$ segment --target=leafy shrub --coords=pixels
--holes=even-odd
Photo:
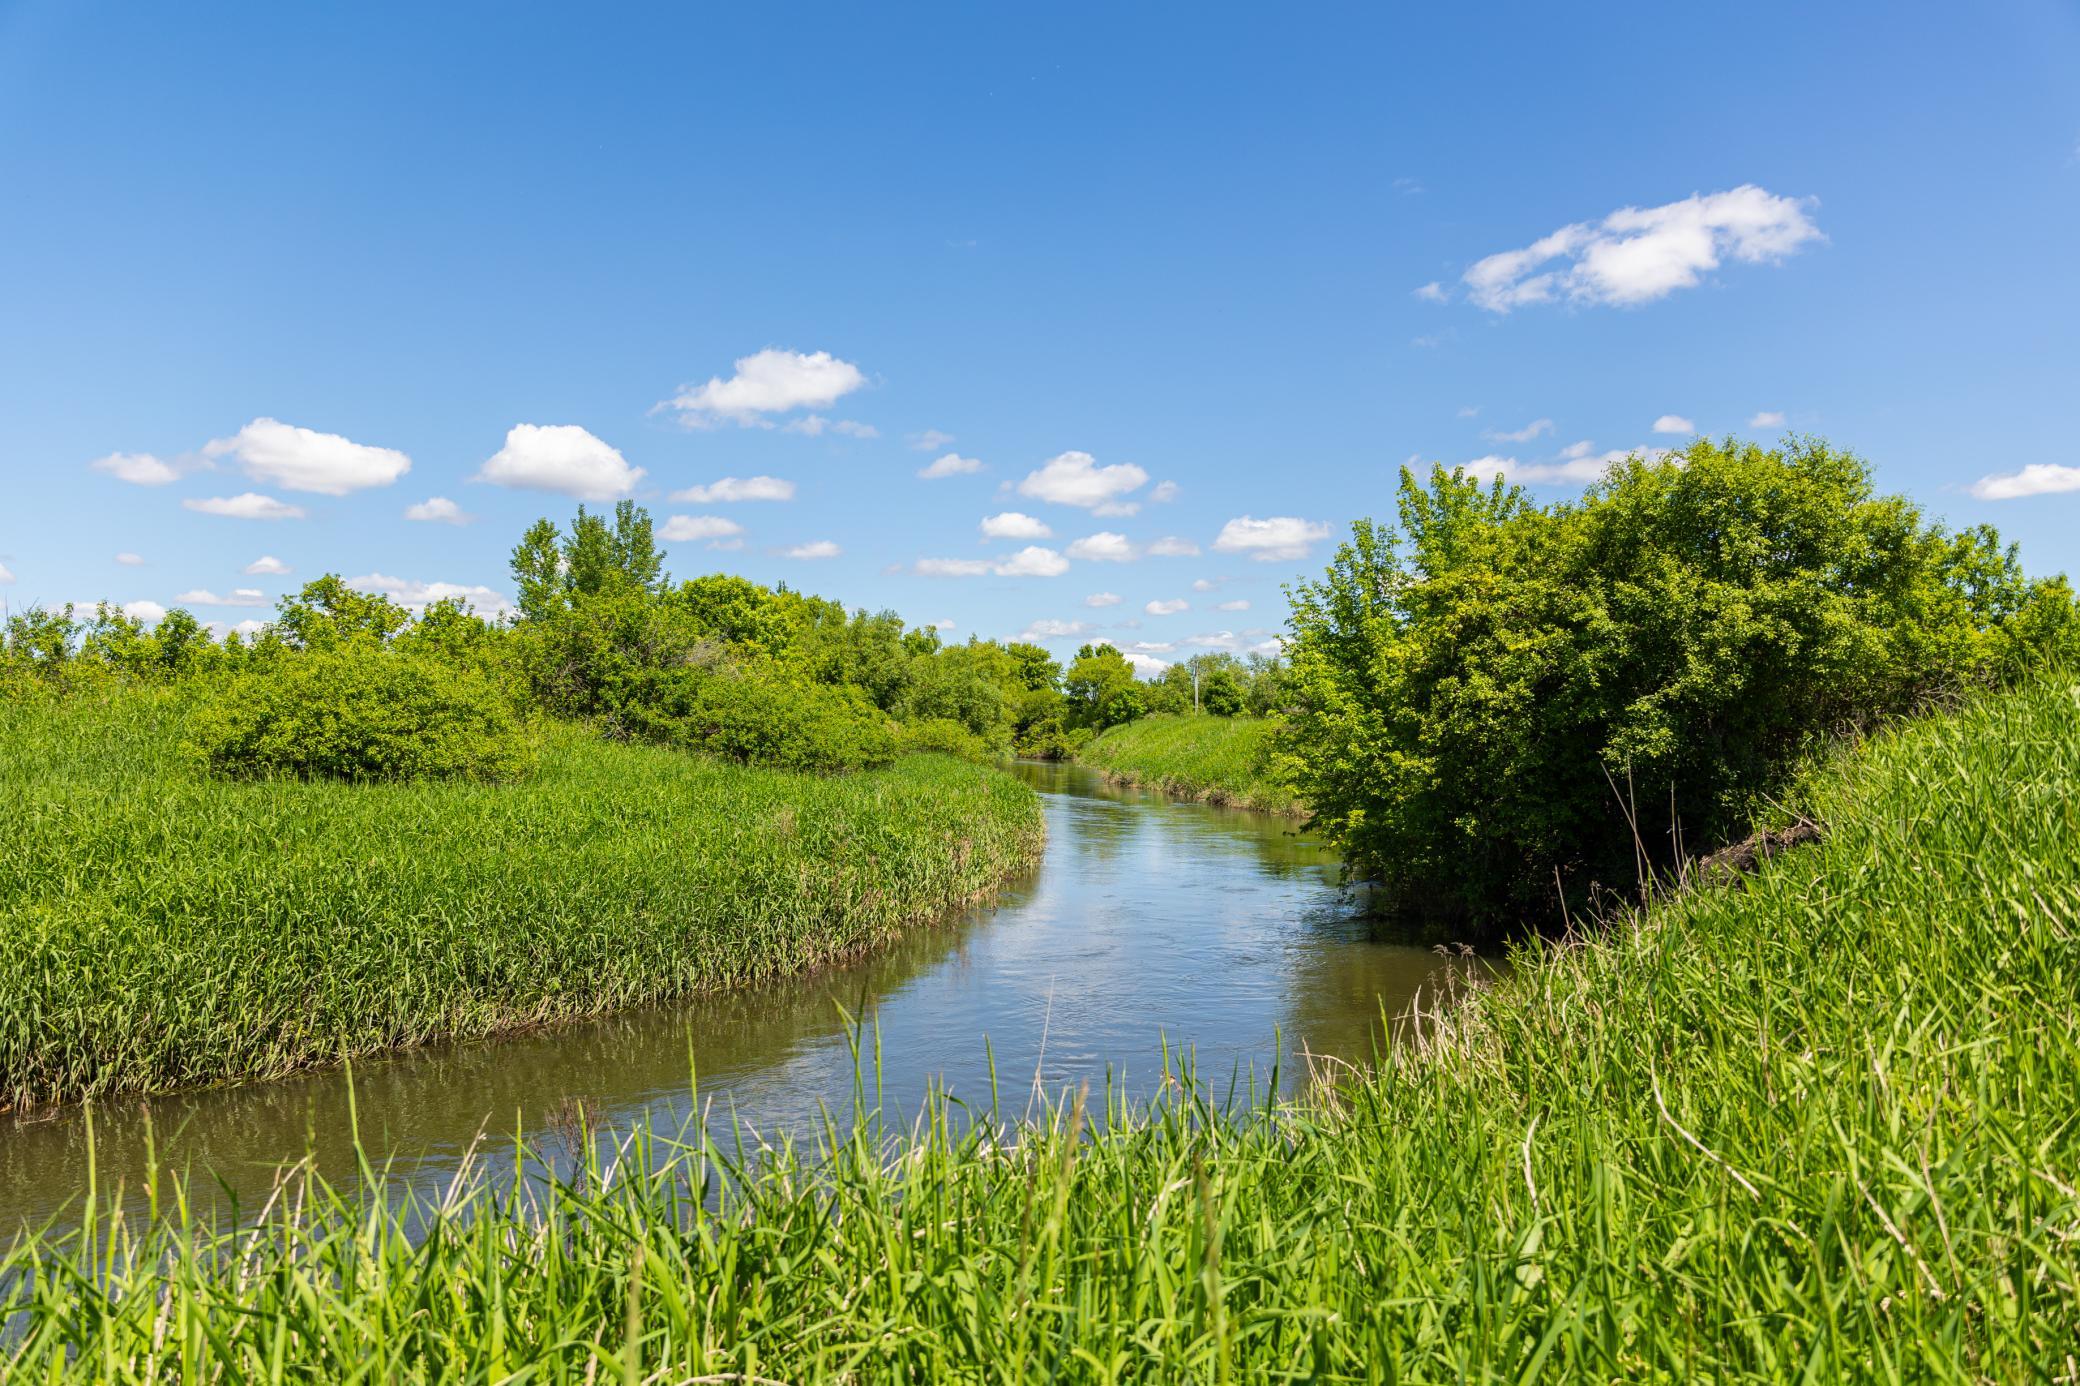
[[[906,753],[935,752],[949,754],[971,761],[984,762],[994,758],[987,742],[959,720],[941,717],[921,719],[904,724],[901,730],[901,746]]]
[[[895,731],[858,688],[788,681],[763,670],[706,672],[689,667],[660,676],[645,699],[626,707],[626,726],[638,738],[698,751],[742,764],[827,773],[882,766],[894,760],[900,748]]]
[[[1578,904],[1591,882],[1629,889],[1642,867],[1737,836],[1819,740],[2009,674],[2075,645],[2073,598],[2062,579],[2032,583],[1989,528],[1946,533],[1903,498],[1875,496],[1866,464],[1811,440],[1772,450],[1700,440],[1679,457],[1622,463],[1579,502],[1534,508],[1518,490],[1436,471],[1427,489],[1403,472],[1399,532],[1360,521],[1323,579],[1294,591],[1286,767],[1302,796],[1356,868],[1392,887],[1407,907],[1487,917],[1552,909],[1556,879]]]
[[[510,703],[495,685],[471,671],[357,642],[325,650],[291,653],[215,684],[205,695],[190,724],[192,741],[213,774],[234,778],[289,776],[367,781],[392,781],[455,777],[511,780],[528,768],[528,750]]]

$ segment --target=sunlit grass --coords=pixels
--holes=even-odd
[[[488,1177],[436,1205],[290,1184],[251,1232],[186,1224],[170,1188],[157,1190],[161,1218],[118,1227],[105,1196],[95,1225],[22,1241],[0,1267],[15,1378],[425,1380],[827,1380],[1454,1381],[1535,1379],[2017,1381],[2071,1379],[2080,1343],[2080,710],[2064,689],[2038,688],[1902,729],[1822,772],[1810,796],[1834,827],[1825,843],[1771,860],[1743,887],[1681,895],[1588,941],[1531,944],[1509,977],[1443,1016],[1422,1044],[1295,1104],[1228,1109],[1189,1082],[1156,1105],[1083,1120],[1073,1099],[1007,1144],[982,1124],[827,1134],[823,1151],[748,1158],[701,1140],[631,1152],[611,1168],[546,1189]]]
[[[535,774],[512,786],[458,781],[386,785],[208,780],[181,753],[183,704],[163,690],[0,703],[0,1107],[259,1077],[358,1054],[667,1000],[807,967],[859,949],[993,889],[1008,871],[1036,860],[1043,832],[1036,797],[1011,777],[939,756],[913,757],[888,770],[827,778],[712,764],[681,752],[607,744],[569,727],[548,730]]]
[[[1278,781],[1271,764],[1271,740],[1278,727],[1277,719],[1157,714],[1110,728],[1090,742],[1076,757],[1123,783],[1145,785],[1179,797],[1283,813],[1301,811],[1291,789]]]

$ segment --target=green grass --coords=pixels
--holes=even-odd
[[[1290,789],[1278,782],[1271,769],[1271,740],[1279,725],[1276,719],[1157,714],[1107,729],[1077,754],[1077,758],[1122,783],[1148,786],[1182,798],[1288,814],[1303,812]]]
[[[2080,708],[2062,687],[2000,697],[1887,735],[1823,771],[1809,792],[1835,829],[1825,843],[1771,860],[1746,885],[1676,897],[1590,941],[1527,946],[1508,979],[1448,1013],[1424,1045],[1294,1105],[1223,1110],[1189,1082],[1152,1109],[1118,1110],[1095,1139],[1072,1102],[1007,1145],[944,1123],[896,1137],[868,1128],[813,1153],[751,1162],[700,1141],[633,1151],[612,1170],[514,1196],[493,1176],[436,1205],[308,1188],[295,1179],[248,1233],[194,1225],[161,1187],[158,1219],[117,1225],[108,1192],[88,1228],[26,1239],[0,1267],[0,1315],[14,1314],[13,1378],[228,1379],[629,1381],[1343,1381],[1712,1380],[2047,1381],[2072,1379],[2080,1343]]]
[[[175,694],[123,690],[0,704],[0,1109],[270,1075],[355,1055],[667,1000],[811,966],[862,948],[991,890],[1007,872],[1036,860],[1043,832],[1036,798],[1010,776],[936,756],[911,758],[888,770],[829,778],[717,765],[674,751],[607,744],[568,727],[548,731],[536,774],[513,786],[454,781],[385,785],[287,781],[228,783],[204,778],[179,751],[186,712]]]

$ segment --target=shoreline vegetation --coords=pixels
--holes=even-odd
[[[1281,724],[1276,717],[1175,713],[1155,713],[1106,729],[1075,753],[1076,762],[1095,768],[1116,784],[1152,788],[1175,798],[1302,818],[1308,811],[1277,777],[1272,761]]]
[[[181,753],[198,715],[180,690],[113,687],[59,697],[0,700],[0,788],[29,811],[10,823],[0,878],[0,991],[12,1019],[0,1025],[0,1110],[268,1077],[361,1055],[691,997],[836,961],[987,895],[1039,859],[1044,824],[1033,792],[1002,771],[941,755],[908,755],[888,767],[832,777],[728,764],[655,747],[609,743],[576,726],[551,724],[535,733],[531,773],[513,784],[454,779],[375,784],[277,778],[232,783],[204,775]]]
[[[1440,1014],[1421,1042],[1291,1102],[1232,1106],[1188,1076],[1154,1107],[1108,1110],[1101,1135],[1075,1095],[1031,1124],[961,1126],[950,1111],[906,1134],[873,1124],[750,1160],[705,1137],[680,1146],[636,1132],[620,1159],[548,1184],[508,1185],[493,1173],[432,1203],[381,1190],[337,1194],[294,1177],[258,1224],[242,1231],[194,1220],[172,1187],[102,1192],[97,1214],[74,1231],[29,1234],[0,1260],[0,1314],[18,1327],[0,1359],[24,1379],[83,1369],[109,1380],[261,1375],[275,1362],[324,1379],[431,1379],[468,1369],[533,1379],[1022,1379],[1049,1372],[1093,1379],[2025,1379],[2066,1362],[2080,1319],[2080,1021],[2071,1004],[2080,976],[2080,703],[2063,681],[2040,681],[1897,726],[1807,772],[1799,797],[1832,826],[1826,839],[1763,860],[1740,883],[1681,891],[1574,938],[1522,942],[1507,977]],[[148,1197],[158,1217],[124,1221]]]

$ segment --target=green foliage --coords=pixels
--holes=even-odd
[[[1147,711],[1147,693],[1124,656],[1109,643],[1083,645],[1066,672],[1063,683],[1070,718],[1077,725],[1097,729],[1132,720]]]
[[[185,692],[113,685],[87,696],[0,702],[0,803],[35,807],[8,820],[0,867],[0,1109],[265,1076],[370,1053],[660,1002],[787,973],[861,949],[984,893],[1039,852],[1038,800],[1013,778],[937,757],[913,757],[880,772],[829,778],[747,768],[651,747],[610,744],[569,723],[545,727],[535,772],[512,784],[451,779],[351,784],[324,778],[228,782],[205,775],[181,753],[199,717]],[[0,1378],[17,1379],[6,1364],[13,1340],[0,1335]],[[305,659],[350,661],[347,654],[287,657],[287,676]]]
[[[26,1235],[0,1262],[1,1351],[14,1379],[192,1379],[433,1380],[479,1370],[531,1380],[1338,1382],[2016,1382],[2057,1380],[2080,1335],[2080,1018],[2074,1007],[2080,903],[2080,709],[2065,687],[2038,687],[1884,735],[1815,786],[1830,840],[1766,863],[1744,888],[1690,891],[1586,940],[1524,946],[1503,979],[1453,999],[1406,1045],[1291,1102],[1238,1102],[1224,1074],[1177,1077],[1154,1106],[1070,1098],[1031,1121],[937,1104],[836,1122],[811,1146],[753,1153],[723,1125],[642,1139],[616,1165],[553,1178],[330,1189],[299,1173],[273,1218],[209,1221],[162,1176],[154,1219],[137,1187],[109,1192],[80,1230]],[[688,843],[735,824],[719,804],[688,831],[671,812],[607,835],[638,858],[557,858],[554,886],[670,881]],[[97,805],[38,841],[52,872],[117,865],[137,821],[112,830]],[[493,841],[484,854],[487,920],[539,907],[535,860],[504,866]],[[623,810],[570,793],[562,844]],[[706,958],[690,938],[659,938],[655,957]],[[218,993],[188,985],[172,996],[175,1016]],[[475,929],[457,934],[474,969],[490,961]],[[701,908],[704,882],[685,881],[666,898]],[[604,890],[554,916],[589,922]],[[973,773],[948,761],[916,760],[906,772]],[[235,984],[272,984],[265,953]],[[755,810],[743,847],[770,850]],[[599,965],[622,967],[617,927]]]
[[[512,708],[496,686],[473,672],[355,642],[286,655],[266,669],[239,674],[209,688],[188,727],[193,744],[212,773],[229,778],[299,777],[367,781],[401,781],[435,778],[512,779],[527,768],[528,750]]]
[[[2031,582],[1989,529],[1944,532],[1901,498],[1875,496],[1866,464],[1817,442],[1793,440],[1782,451],[1700,440],[1679,457],[1625,462],[1577,503],[1534,508],[1519,490],[1436,470],[1427,489],[1403,472],[1399,532],[1361,521],[1323,578],[1293,592],[1288,768],[1303,798],[1357,869],[1386,883],[1406,907],[1493,919],[1556,909],[1555,879],[1581,900],[1596,886],[1630,890],[1645,867],[1738,836],[1825,738],[2001,678],[2076,644],[2073,600],[2062,580]]]
[[[929,718],[903,723],[900,734],[901,749],[907,753],[943,753],[978,762],[987,762],[997,758],[997,754],[986,741],[961,721],[949,718]]]
[[[648,697],[627,709],[629,732],[640,739],[697,751],[731,762],[800,771],[832,773],[887,765],[900,749],[895,729],[856,687],[797,682],[765,669],[711,673],[685,669],[657,678]]]
[[[1105,730],[1075,752],[1075,759],[1099,769],[1118,782],[1150,786],[1176,797],[1279,813],[1301,813],[1291,789],[1281,779],[1274,755],[1279,724],[1274,720],[1236,716],[1192,715],[1188,712],[1152,715]]]
[[[352,642],[381,644],[409,623],[411,613],[384,595],[363,593],[347,585],[337,574],[328,574],[306,585],[296,596],[281,599],[274,627],[279,638],[291,647],[324,651]]]

